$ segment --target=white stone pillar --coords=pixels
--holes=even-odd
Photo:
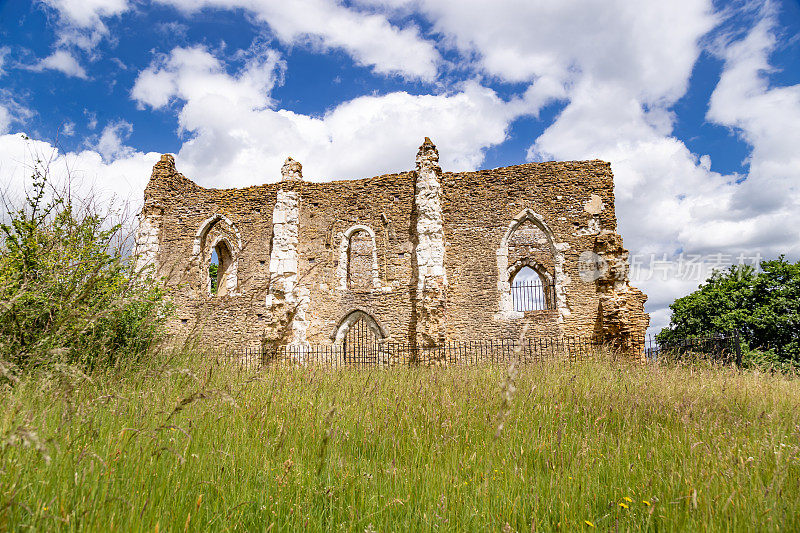
[[[416,231],[417,239],[415,254],[417,266],[417,342],[424,344],[437,344],[443,341],[445,329],[444,318],[446,299],[445,243],[442,216],[442,204],[441,200],[442,188],[440,180],[442,172],[438,162],[439,154],[434,144],[426,137],[416,157],[416,183],[415,201],[417,213]]]
[[[145,206],[138,217],[139,225],[136,232],[135,238],[136,272],[142,272],[148,270],[152,270],[151,274],[156,275],[159,267],[158,260],[160,231],[161,227],[161,210],[156,207],[149,207]]]
[[[267,306],[273,313],[283,315],[275,318],[276,327],[285,328],[288,331],[276,331],[277,336],[286,340],[289,346],[307,346],[306,333],[308,324],[306,314],[309,302],[309,290],[297,287],[299,228],[299,196],[297,192],[279,190],[273,213],[273,226],[272,247],[269,266],[270,279],[269,292],[267,299]]]

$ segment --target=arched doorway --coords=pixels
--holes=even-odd
[[[344,318],[337,329],[334,340],[335,344],[341,347],[343,360],[347,364],[364,365],[382,363],[382,355],[383,345],[386,335],[375,319],[366,312],[358,310],[350,313]]]

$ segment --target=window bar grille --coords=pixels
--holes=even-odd
[[[514,309],[519,312],[545,310],[551,310],[555,308],[555,292],[554,284],[551,282],[544,283],[540,280],[532,280],[534,281],[516,282],[510,288]]]

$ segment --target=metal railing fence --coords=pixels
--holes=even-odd
[[[508,339],[448,342],[430,347],[404,343],[377,342],[354,349],[335,345],[225,348],[213,349],[210,354],[216,361],[246,367],[257,367],[269,365],[318,365],[332,367],[364,367],[414,365],[430,366],[439,365],[456,366],[507,365],[514,361],[524,364],[553,360],[573,363],[601,356],[608,356],[639,361],[703,359],[725,364],[741,364],[741,352],[739,336],[734,332],[660,342],[653,335],[630,340],[625,346],[615,346],[595,337],[571,337],[567,336],[532,338],[521,341]]]

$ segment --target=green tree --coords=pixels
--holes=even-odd
[[[217,291],[217,286],[218,264],[213,262],[209,263],[209,275],[210,279],[211,287],[210,287],[212,295],[216,295]]]
[[[58,195],[48,193],[47,173],[38,161],[33,173],[32,189],[21,206],[7,207],[6,222],[0,225],[0,358],[23,368],[30,365],[54,362],[79,363],[89,367],[139,355],[160,338],[169,309],[161,284],[146,272],[136,272],[134,259],[119,243],[121,226],[113,223],[108,215],[99,214],[88,201],[78,204],[70,194]]]
[[[762,262],[760,272],[749,266],[733,266],[725,271],[717,271],[693,293],[678,299],[670,307],[672,314],[670,325],[659,333],[658,338],[662,342],[699,335],[706,335],[716,332],[738,330],[747,347],[758,352],[750,356],[779,363],[800,364],[800,261],[792,264],[782,256],[777,259]]]

